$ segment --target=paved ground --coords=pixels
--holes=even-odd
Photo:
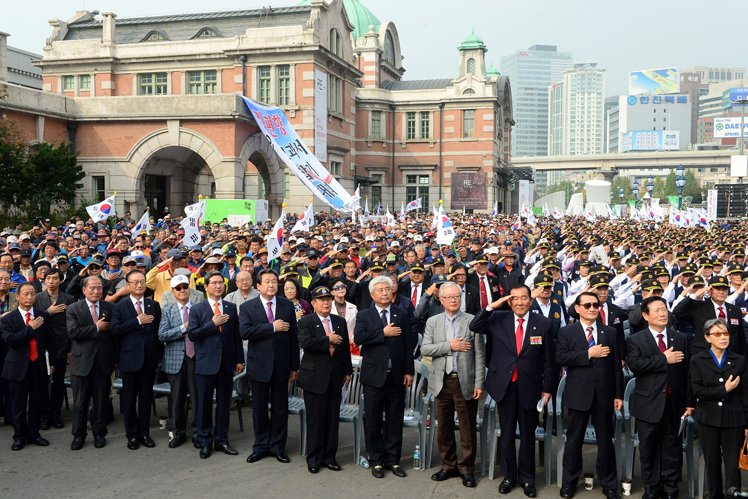
[[[12,427],[0,426],[0,498],[17,497],[39,498],[47,497],[83,499],[109,497],[161,498],[165,497],[204,498],[249,495],[253,498],[358,498],[381,497],[389,499],[402,498],[496,498],[501,477],[497,466],[495,480],[480,476],[477,469],[478,486],[474,489],[464,488],[458,478],[436,484],[429,476],[440,468],[439,455],[434,456],[431,471],[412,470],[412,454],[418,439],[416,430],[405,430],[402,465],[410,475],[402,480],[387,472],[383,480],[374,479],[368,469],[353,465],[352,425],[342,424],[338,460],[344,470],[337,473],[324,469],[317,475],[308,474],[304,457],[299,455],[299,417],[289,415],[289,436],[287,452],[293,462],[281,465],[272,457],[253,464],[245,463],[253,442],[251,407],[243,410],[245,431],[240,433],[236,410],[231,413],[230,444],[241,453],[235,457],[214,453],[208,460],[201,460],[189,440],[178,449],[168,449],[168,430],[158,430],[158,418],[152,417],[151,435],[157,446],[152,449],[127,450],[121,414],[110,427],[106,448],[95,450],[90,433],[82,451],[72,452],[69,447],[72,437],[70,433],[71,411],[63,409],[64,429],[42,432],[51,443],[49,447],[28,446],[19,452],[11,452]],[[555,484],[555,449],[554,445],[553,484],[546,487],[544,471],[539,467],[536,482],[540,498],[558,498],[559,489]],[[593,472],[596,453],[594,447],[585,447],[584,472]],[[576,496],[581,499],[601,498],[600,484],[596,481],[592,492],[581,490]],[[638,464],[635,470],[633,498],[642,496]],[[158,414],[166,414],[166,398],[157,400]],[[519,488],[509,495],[519,498],[525,497]],[[682,484],[681,498],[687,496],[687,484]],[[115,413],[119,402],[115,396]]]

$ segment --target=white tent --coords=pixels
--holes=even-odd
[[[555,206],[560,212],[564,212],[566,208],[565,197],[566,193],[563,191],[558,191],[538,199],[534,204],[535,207],[542,207],[547,205],[551,213],[552,213]]]
[[[608,203],[610,199],[610,195],[611,183],[603,180],[592,180],[585,182],[585,190],[587,197],[587,207],[591,209],[594,215],[599,216],[607,216],[607,210],[606,203]]]
[[[576,193],[578,194],[573,194],[568,205],[566,209],[566,215],[577,216],[581,215],[584,210],[584,193]]]

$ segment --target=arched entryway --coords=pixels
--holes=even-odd
[[[285,198],[286,170],[285,165],[275,152],[273,148],[261,134],[255,134],[246,141],[242,149],[241,162],[246,165],[244,187],[246,199],[264,199],[268,201],[268,213],[270,218],[274,219],[280,215],[281,206]]]

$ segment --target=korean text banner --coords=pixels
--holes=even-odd
[[[629,89],[629,95],[648,94],[657,94],[678,93],[680,81],[678,68],[666,68],[660,69],[637,71],[630,72]]]
[[[279,108],[262,105],[244,97],[245,102],[255,120],[261,128],[263,134],[286,165],[314,194],[331,207],[340,211],[352,211],[353,203],[352,197],[326,169],[309,150],[288,121],[285,115]]]

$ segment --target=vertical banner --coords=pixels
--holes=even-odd
[[[717,216],[717,206],[718,190],[708,190],[707,218],[711,221],[716,220]]]
[[[463,210],[468,209],[488,210],[488,199],[487,174],[483,172],[480,173],[452,173],[451,182],[451,207],[456,208],[462,205]]]
[[[519,201],[518,207],[529,206],[533,205],[532,193],[532,189],[529,180],[518,180],[518,187]]]
[[[328,105],[327,100],[328,94],[327,90],[328,82],[328,75],[319,70],[315,69],[315,86],[314,97],[315,143],[314,141],[315,157],[321,162],[327,162],[327,127]]]

